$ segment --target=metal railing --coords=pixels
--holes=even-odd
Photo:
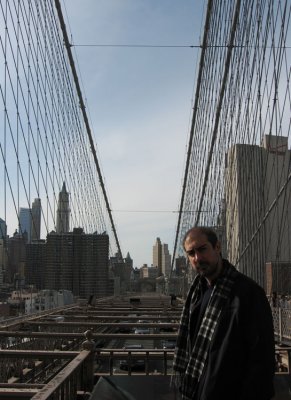
[[[66,400],[68,399],[73,400],[77,399],[78,391],[91,392],[93,388],[93,369],[92,371],[93,363],[92,361],[93,355],[91,351],[83,350],[51,380],[32,397],[31,400]]]
[[[274,307],[273,306],[272,311],[275,336],[275,337],[278,343],[283,344],[283,343],[287,344],[291,344],[291,309],[288,308]]]
[[[0,387],[0,398],[4,397],[13,390],[15,399],[27,397],[36,400],[52,399],[57,400],[76,399],[79,390],[87,391],[91,391],[93,387],[93,363],[94,353],[89,350],[82,350],[81,352],[59,351],[38,351],[16,350],[0,350],[1,366],[1,371],[3,374],[3,369],[12,366],[17,370],[12,380],[11,377],[6,384],[2,383]],[[23,360],[30,361],[30,368],[24,368]],[[45,381],[50,381],[46,384],[39,384],[38,380]]]
[[[121,372],[124,374],[131,375],[134,370],[135,361],[144,361],[144,368],[138,373],[144,375],[158,374],[166,376],[172,374],[171,369],[169,364],[173,359],[174,353],[174,349],[142,349],[140,350],[136,349],[132,350],[124,349],[109,349],[106,348],[102,349],[98,349],[96,352],[96,361],[101,364],[105,361],[108,361],[108,368],[106,373],[105,371],[99,372],[97,370],[96,375],[114,375],[122,373],[116,370],[114,363],[114,361],[126,361],[126,368]],[[154,369],[151,372],[150,367],[150,361],[161,361],[161,369],[162,370],[158,371]]]
[[[87,340],[83,344],[83,351],[27,351],[18,349],[0,350],[0,356],[3,366],[9,360],[8,364],[16,363],[25,359],[32,360],[31,365],[38,359],[42,369],[46,367],[44,360],[49,363],[55,360],[59,362],[57,368],[44,380],[36,380],[37,370],[24,373],[31,374],[33,378],[29,381],[22,379],[0,383],[0,393],[7,393],[14,388],[21,396],[15,398],[25,397],[34,400],[55,400],[76,399],[82,393],[92,392],[94,380],[103,375],[116,375],[123,374],[130,375],[137,374],[146,376],[151,375],[168,376],[172,374],[172,362],[174,353],[174,349],[159,349],[145,348],[132,350],[115,348],[100,348],[96,349],[93,340],[103,334],[86,331],[85,336]],[[272,308],[275,334],[278,346],[276,350],[276,359],[277,365],[276,374],[290,374],[290,365],[291,349],[290,345],[291,337],[291,310],[282,308]],[[15,335],[30,337],[31,336],[48,336],[76,335],[81,341],[81,333],[37,332],[11,332],[1,331],[2,336]],[[106,334],[109,338],[127,339],[137,337],[133,334],[118,334]],[[153,334],[140,335],[138,339],[157,339],[161,335]],[[144,361],[144,367],[140,371],[135,370],[136,361]],[[163,338],[173,339],[177,334],[164,333]],[[131,326],[133,322],[128,322],[124,324]],[[113,325],[123,325],[119,322]],[[126,368],[119,367],[126,364]]]

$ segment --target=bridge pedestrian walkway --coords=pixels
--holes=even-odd
[[[0,331],[0,399],[63,400],[106,400],[119,399],[100,394],[102,380],[107,379],[127,393],[130,399],[141,400],[145,399],[178,400],[178,396],[170,386],[173,351],[172,347],[164,347],[164,342],[171,342],[176,338],[182,303],[171,304],[170,296],[149,295],[145,296],[131,295],[96,300],[94,305],[83,304],[50,311],[45,314],[30,316],[25,319],[15,319],[7,324],[4,320]],[[291,347],[278,342],[276,353],[279,356],[275,381],[276,395],[273,400],[291,400],[291,388],[290,361]],[[144,359],[144,368],[141,372],[132,369],[133,361]],[[125,348],[125,344],[140,344],[141,349],[130,351]],[[280,329],[279,339],[289,335],[289,330]],[[135,334],[137,325],[150,333]],[[126,370],[120,368],[126,360],[127,366]]]
[[[108,379],[110,383],[107,381],[103,381],[102,383],[96,384],[89,399],[92,400],[125,400],[125,396],[130,400],[180,400],[180,396],[170,384],[170,376],[113,376]],[[291,379],[290,375],[276,375],[274,384],[275,386],[275,395],[272,400],[291,400]]]
[[[95,387],[89,400],[124,400],[124,394],[130,400],[179,400],[178,394],[175,393],[174,389],[170,387],[170,376],[155,376],[114,376],[101,381]]]

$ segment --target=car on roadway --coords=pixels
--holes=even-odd
[[[118,328],[117,328],[116,332],[121,333],[131,333],[133,332],[133,328],[126,326],[122,326]],[[120,323],[127,324],[127,323],[131,323],[133,321],[120,321]]]
[[[135,327],[134,333],[137,334],[150,334],[150,328],[144,327],[137,327],[136,329]]]
[[[122,370],[129,370],[129,365],[131,366],[131,370],[134,371],[143,371],[145,368],[145,360],[143,359],[131,359],[131,363],[129,363],[129,359],[125,359],[127,360],[121,360],[119,364],[119,368]],[[144,348],[143,345],[139,344],[131,344],[133,345],[128,345],[124,346],[124,349],[133,351],[136,350],[140,350]]]
[[[165,349],[175,349],[176,345],[176,340],[174,339],[169,339],[162,341],[162,348]]]

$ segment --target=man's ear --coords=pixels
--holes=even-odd
[[[221,252],[221,243],[219,240],[216,242],[215,249],[219,251],[217,252]]]

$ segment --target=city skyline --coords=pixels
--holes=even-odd
[[[58,207],[56,211],[56,226],[51,232],[47,232],[43,237],[40,235],[41,217],[41,199],[37,198],[33,200],[31,208],[20,207],[18,229],[16,228],[12,235],[7,234],[9,224],[0,217],[1,228],[1,232],[4,231],[4,225],[5,227],[5,231],[8,237],[12,237],[17,231],[20,235],[27,234],[27,239],[29,244],[33,240],[46,239],[53,231],[59,234],[71,232],[76,228],[84,228],[82,227],[70,227],[70,213],[69,194],[66,189],[66,184],[64,181],[62,187],[59,193],[58,200]],[[159,267],[165,271],[165,263],[168,265],[170,260],[165,261],[165,256],[169,257],[168,243],[163,243],[161,246],[161,259]],[[146,264],[149,265],[154,265],[154,261],[152,258],[150,263],[145,261],[138,265],[133,258],[133,263],[135,268],[140,268]],[[127,249],[126,253],[127,255],[132,253],[131,249]],[[122,257],[126,260],[125,252]],[[168,271],[169,267],[167,267],[167,272]],[[32,223],[34,219],[35,223]]]

